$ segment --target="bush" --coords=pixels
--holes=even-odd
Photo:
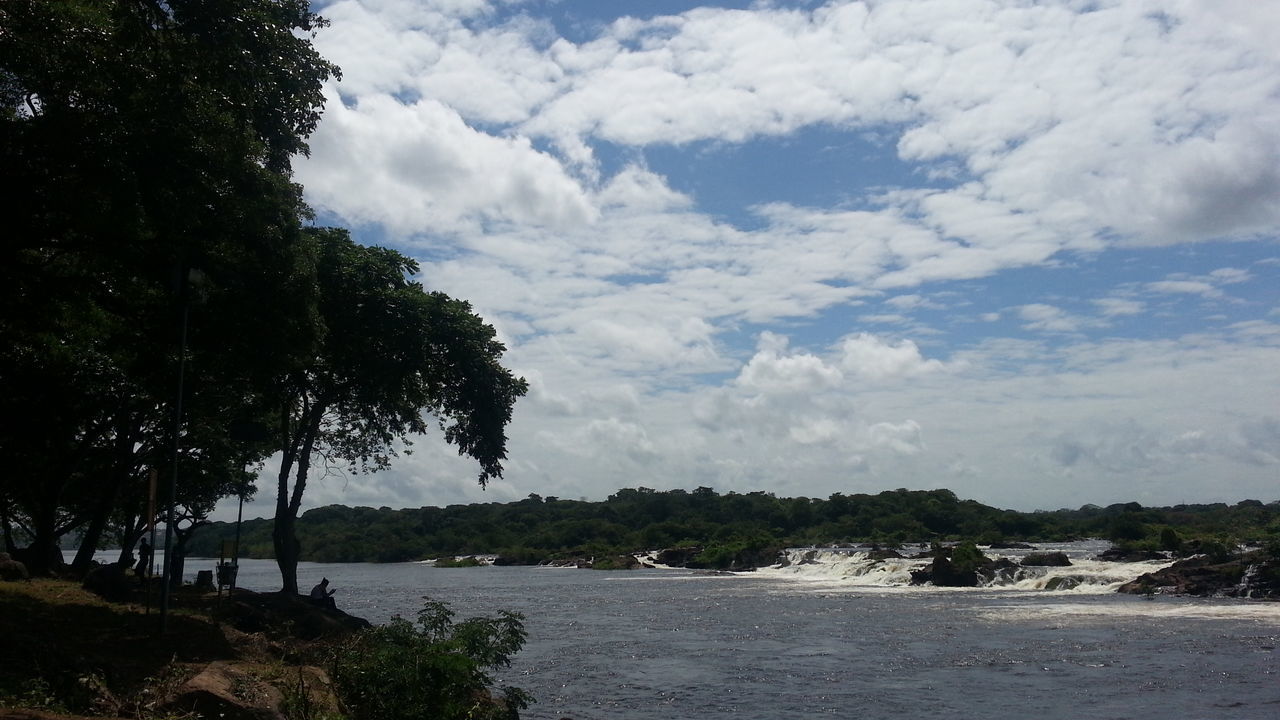
[[[503,611],[495,618],[473,618],[454,624],[452,612],[442,603],[427,599],[417,618],[417,626],[397,616],[386,624],[363,631],[335,648],[330,659],[330,672],[337,694],[349,711],[351,720],[515,720],[532,699],[519,688],[501,688],[496,697],[490,670],[509,666],[511,657],[522,647],[527,635],[520,614]]]

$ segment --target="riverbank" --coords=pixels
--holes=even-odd
[[[310,708],[308,717],[338,714],[338,702],[321,662],[328,644],[369,623],[308,605],[304,599],[244,591],[220,595],[185,588],[177,594],[163,633],[158,611],[137,601],[109,602],[68,580],[42,579],[0,584],[0,691],[0,717],[30,717],[31,711],[62,716],[155,718],[194,714],[231,720],[297,717],[300,706]]]

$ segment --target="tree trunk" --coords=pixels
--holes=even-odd
[[[274,552],[282,579],[282,592],[298,593],[297,574],[297,568],[300,552],[300,543],[296,540],[295,529],[295,518],[277,513],[272,533]]]
[[[73,570],[80,573],[87,571],[96,551],[111,514],[115,507],[120,490],[131,477],[134,463],[133,442],[133,435],[130,431],[129,415],[118,423],[114,450],[115,464],[107,482],[102,489],[72,564]]]
[[[26,566],[32,576],[46,576],[51,574],[52,570],[63,565],[56,526],[56,507],[46,504],[31,516],[33,536],[28,547],[20,551],[20,559]]]
[[[0,502],[0,528],[2,528],[5,551],[12,555],[17,549],[13,540],[11,524],[10,524],[8,507]]]

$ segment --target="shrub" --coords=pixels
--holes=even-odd
[[[455,624],[454,615],[445,604],[427,599],[415,625],[397,616],[386,624],[360,632],[334,649],[330,659],[330,671],[337,693],[355,720],[516,720],[532,700],[522,689],[506,687],[496,691],[490,670],[509,666],[511,657],[521,648],[527,635],[520,614],[502,611],[494,618],[471,618]]]

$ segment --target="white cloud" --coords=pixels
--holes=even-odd
[[[1023,326],[1026,329],[1054,333],[1076,333],[1086,328],[1103,324],[1100,320],[1072,314],[1052,305],[1040,303],[1034,303],[1021,306],[1017,308],[1018,314],[1025,322]]]
[[[1145,310],[1144,302],[1123,298],[1110,297],[1112,298],[1101,298],[1092,300],[1104,317],[1111,317],[1137,315]]]
[[[533,148],[528,138],[497,138],[466,126],[455,110],[432,99],[405,104],[387,95],[364,95],[353,108],[345,106],[330,92],[325,120],[311,141],[312,159],[298,165],[298,179],[304,183],[311,202],[355,224],[377,223],[400,235],[478,229],[477,222],[511,222],[560,229],[593,221],[598,214],[581,185],[567,174],[557,160]]]
[[[877,381],[889,378],[908,377],[940,370],[944,367],[940,360],[923,358],[916,344],[909,340],[901,340],[896,345],[864,332],[844,339],[839,345],[840,365],[846,371],[856,376],[872,381]]]
[[[1188,280],[1166,280],[1146,283],[1146,289],[1152,292],[1164,294],[1191,294],[1198,295],[1208,298],[1216,298],[1224,296],[1222,291],[1208,282]]]
[[[946,1],[831,2],[806,10],[767,4],[576,27],[582,40],[562,39],[532,4],[513,16],[503,4],[474,1],[342,0],[321,9],[335,24],[319,36],[320,50],[345,69],[298,176],[312,205],[421,255],[425,284],[471,300],[511,347],[507,361],[530,380],[530,395],[517,405],[507,480],[482,496],[474,488],[475,467],[426,441],[389,476],[385,496],[411,504],[518,498],[529,493],[596,497],[626,485],[767,489],[810,495],[951,483],[960,495],[1020,507],[1240,494],[1274,498],[1275,402],[1258,388],[1277,387],[1276,327],[1264,307],[1249,317],[1232,312],[1184,337],[1162,337],[1159,322],[1142,323],[1150,341],[1090,339],[1177,297],[1244,298],[1274,274],[1272,261],[1217,257],[1220,246],[1164,264],[1158,245],[1275,234],[1280,225],[1280,52],[1266,31],[1280,20],[1267,3],[1099,2]],[[805,159],[803,130],[871,139],[904,162],[890,167],[848,156],[849,174],[831,176],[840,189],[774,188],[748,208],[709,206],[700,161],[749,152],[764,135]],[[1039,268],[1076,265],[1115,292],[1071,305],[1037,284]],[[378,502],[380,477],[323,484],[316,502]],[[852,333],[859,321],[889,323],[905,338]],[[1003,317],[1040,334],[1037,340],[1002,339]],[[1142,245],[1130,267],[1111,266],[1114,245]],[[973,304],[971,314],[928,312]],[[727,179],[755,189],[751,176]]]

